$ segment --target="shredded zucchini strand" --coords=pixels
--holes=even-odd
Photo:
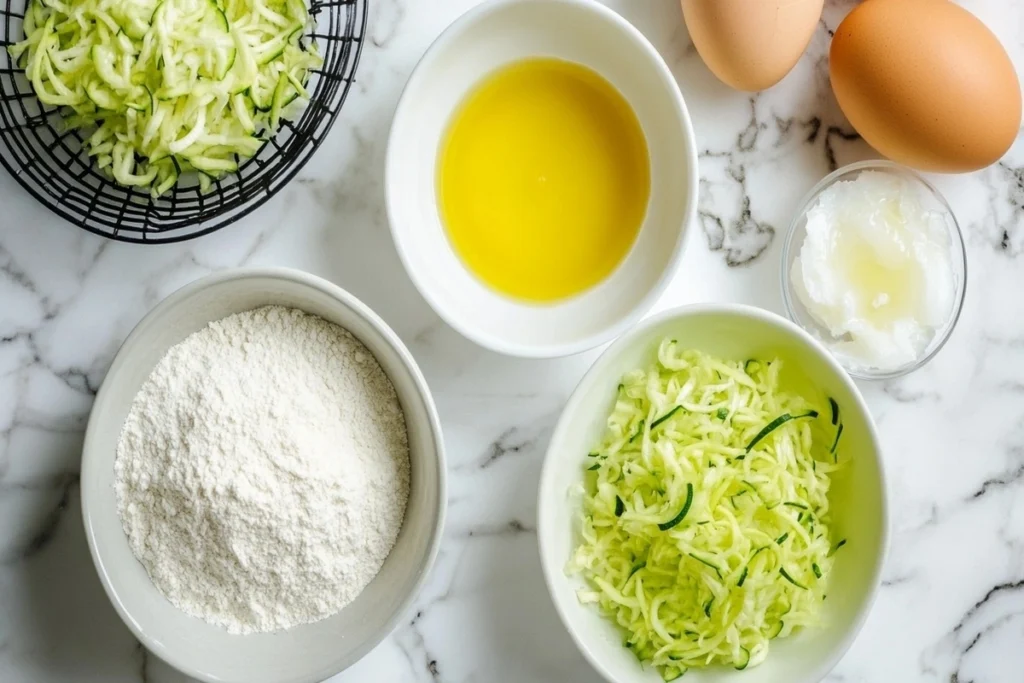
[[[568,572],[581,575],[587,585],[579,594],[581,601],[593,603],[625,633],[625,645],[643,662],[653,664],[666,680],[673,680],[690,668],[718,664],[741,669],[761,663],[768,654],[770,641],[816,623],[835,553],[844,541],[831,545],[828,495],[833,458],[842,428],[838,404],[831,398],[827,414],[803,398],[780,390],[780,361],[729,362],[680,348],[670,339],[660,344],[655,365],[627,373],[618,388],[602,439],[587,460],[578,545],[569,561]]]
[[[307,84],[311,71],[323,65],[316,44],[301,37],[313,25],[304,0],[135,0],[112,3],[108,0],[31,0],[23,26],[26,39],[8,48],[10,54],[24,69],[42,105],[63,108],[67,128],[96,129],[84,145],[96,165],[121,185],[146,187],[157,197],[176,185],[182,172],[197,171],[203,187],[224,173],[237,170],[239,159],[251,158],[294,110],[292,104],[309,100]]]

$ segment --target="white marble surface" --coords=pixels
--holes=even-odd
[[[385,222],[381,180],[386,131],[402,85],[424,48],[474,0],[373,0],[368,41],[351,97],[324,148],[282,193],[241,223],[194,242],[161,248],[110,243],[54,218],[0,174],[0,681],[180,682],[185,679],[142,650],[107,602],[89,559],[81,523],[77,477],[84,426],[93,396],[120,342],[148,309],[180,285],[215,270],[242,265],[285,265],[310,270],[347,288],[380,313],[410,346],[434,391],[446,432],[450,472],[449,524],[436,566],[410,617],[368,657],[333,681],[578,682],[598,680],[562,629],[543,586],[535,539],[535,492],[543,450],[561,406],[594,355],[542,362],[507,359],[477,348],[441,323],[417,293],[401,268]],[[950,343],[932,364],[905,380],[863,386],[883,436],[893,504],[892,550],[878,600],[858,641],[827,681],[872,682],[1014,683],[1024,680],[1024,298],[1024,135],[1001,163],[977,174],[936,179],[956,211],[968,241],[970,281],[964,315]],[[753,99],[720,86],[701,63],[687,36],[676,0],[619,0],[612,4],[652,40],[676,74],[694,119],[701,152],[701,205],[680,272],[658,307],[698,301],[741,301],[781,311],[778,277],[781,235],[801,195],[830,168],[873,155],[846,124],[829,91],[825,56],[829,34],[853,3],[830,1],[808,53],[781,85]],[[1024,9],[1006,0],[962,0],[998,34],[1024,73]]]

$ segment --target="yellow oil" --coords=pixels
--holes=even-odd
[[[650,166],[646,141],[638,119],[622,95],[603,77],[581,65],[551,58],[537,58],[514,63],[489,75],[472,91],[454,113],[439,147],[437,182],[441,218],[456,253],[472,273],[495,290],[512,297],[538,303],[568,298],[596,285],[611,274],[628,253],[643,222],[650,192]]]

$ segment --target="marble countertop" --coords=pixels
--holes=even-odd
[[[516,361],[478,348],[442,323],[412,286],[395,254],[383,209],[382,169],[387,131],[403,83],[427,45],[474,0],[373,0],[368,36],[354,89],[325,145],[294,181],[256,213],[222,231],[189,243],[154,248],[117,244],[86,233],[49,214],[0,172],[0,680],[6,683],[68,681],[180,683],[186,679],[143,650],[109,605],[90,561],[81,521],[78,477],[83,431],[93,397],[119,344],[147,310],[177,287],[213,271],[243,265],[286,265],[312,271],[349,289],[390,323],[414,353],[432,387],[445,428],[450,476],[449,521],[436,565],[413,610],[392,636],[334,683],[417,681],[508,683],[528,681],[589,682],[598,680],[563,630],[543,585],[535,536],[535,494],[543,451],[563,403],[596,354],[551,361]],[[892,548],[878,600],[858,640],[827,682],[1016,683],[1024,677],[1024,260],[1024,134],[1002,162],[975,174],[934,178],[955,209],[968,243],[970,280],[964,314],[950,342],[931,365],[903,380],[861,385],[882,433],[892,497]],[[691,46],[676,0],[619,0],[610,3],[647,35],[674,71],[694,119],[700,153],[700,205],[680,271],[657,308],[697,301],[739,301],[781,312],[778,282],[781,236],[801,196],[830,169],[874,155],[842,117],[829,90],[826,58],[829,35],[854,2],[830,0],[807,55],[780,85],[756,97],[734,92],[716,82]],[[1002,0],[961,0],[996,32],[1024,74],[1024,6]]]

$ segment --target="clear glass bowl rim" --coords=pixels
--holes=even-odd
[[[843,166],[831,172],[814,185],[803,198],[789,225],[783,245],[780,272],[783,305],[788,318],[813,336],[820,337],[809,328],[797,311],[789,275],[794,238],[809,209],[825,189],[848,175],[867,170],[876,170],[908,176],[926,188],[942,208],[949,220],[953,258],[960,260],[962,269],[962,281],[957,284],[956,298],[950,317],[929,345],[927,352],[913,362],[891,370],[874,370],[863,368],[851,368],[843,359],[836,358],[852,378],[864,380],[881,380],[901,377],[919,369],[935,357],[948,341],[960,318],[966,295],[968,268],[966,248],[961,228],[949,203],[934,185],[914,170],[892,161],[876,159],[857,162]]]

